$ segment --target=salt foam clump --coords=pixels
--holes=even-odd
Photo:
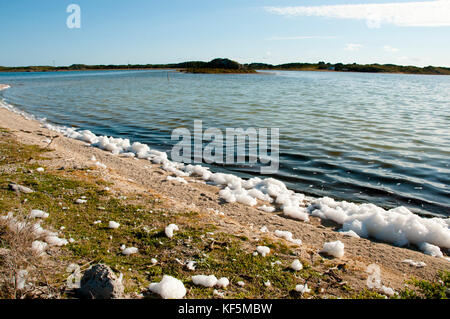
[[[120,226],[120,224],[116,222],[112,221],[110,221],[108,227],[108,228],[113,229],[118,229]]]
[[[270,252],[270,248],[265,246],[258,246],[257,249],[257,253],[259,253],[262,257],[266,257]]]
[[[275,236],[285,239],[287,241],[291,242],[295,244],[300,245],[302,244],[302,241],[299,239],[294,239],[292,233],[288,231],[284,231],[276,230],[275,232]]]
[[[165,233],[168,238],[172,238],[174,235],[174,231],[179,231],[179,229],[177,225],[175,224],[172,224],[168,225],[165,229]]]
[[[230,283],[228,278],[224,277],[223,277],[219,279],[218,280],[216,284],[217,287],[220,288],[224,288],[224,289],[228,287],[229,283]]]
[[[181,281],[173,277],[166,275],[164,275],[162,280],[158,283],[150,283],[149,290],[155,293],[160,295],[164,299],[183,299],[186,294],[186,289]]]
[[[302,294],[309,293],[311,292],[311,290],[308,286],[307,284],[303,285],[297,285],[295,288],[296,291]]]
[[[45,240],[48,244],[52,246],[56,246],[60,247],[64,246],[68,244],[68,241],[65,239],[58,238],[57,236],[51,235],[46,237]]]
[[[206,287],[214,287],[218,283],[218,279],[213,275],[208,276],[204,275],[195,275],[197,276],[192,276],[192,280],[195,285],[198,285]]]
[[[435,257],[443,258],[444,257],[442,252],[438,246],[427,243],[423,243],[419,245],[419,249],[425,253],[426,254]]]
[[[130,248],[121,247],[123,248],[122,250],[122,254],[126,256],[130,255],[135,254],[138,252],[138,248],[134,247],[128,247]]]
[[[32,246],[31,248],[34,253],[40,256],[41,255],[42,255],[47,248],[48,246],[48,244],[44,242],[40,241],[33,241]]]
[[[330,242],[326,243],[323,245],[323,249],[319,252],[324,253],[337,258],[340,258],[344,256],[344,244],[340,241],[336,241],[334,242]]]
[[[390,210],[386,210],[373,204],[360,204],[350,203],[345,201],[339,202],[331,198],[325,197],[314,201],[312,205],[308,207],[308,211],[314,216],[324,219],[329,219],[344,226],[343,231],[353,231],[358,235],[365,238],[372,237],[379,240],[391,243],[398,246],[404,246],[410,244],[420,245],[424,242],[441,247],[450,248],[450,226],[446,220],[439,218],[424,218],[416,215],[404,207],[399,207]]]
[[[291,269],[295,271],[298,271],[303,269],[303,265],[301,263],[298,259],[295,259],[290,266]]]
[[[40,218],[45,219],[49,217],[49,214],[41,210],[32,210],[30,214],[30,217],[33,218]]]
[[[415,261],[411,259],[406,259],[402,261],[402,263],[406,263],[410,265],[415,267],[420,268],[426,267],[426,263],[422,262]]]

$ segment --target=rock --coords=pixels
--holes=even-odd
[[[83,297],[91,299],[119,299],[123,298],[124,291],[124,287],[122,281],[122,275],[118,279],[109,267],[103,264],[94,265],[85,272],[82,278],[80,287],[79,292]]]
[[[20,185],[12,183],[10,185],[9,183],[9,188],[14,191],[19,193],[21,192],[27,194],[35,192],[31,189],[27,187]]]

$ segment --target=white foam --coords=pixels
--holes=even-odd
[[[44,242],[40,241],[33,241],[32,246],[31,248],[33,252],[39,256],[43,254],[47,248],[48,246],[48,244]]]
[[[41,210],[32,210],[30,214],[30,217],[33,218],[38,218],[45,219],[49,217],[49,214]]]
[[[297,285],[295,288],[296,291],[302,294],[309,293],[311,292],[311,290],[308,286],[307,284],[303,285]]]
[[[360,238],[360,237],[357,233],[352,230],[344,231],[345,230],[340,230],[339,233],[345,236],[347,236],[355,238]]]
[[[227,288],[230,283],[228,278],[224,277],[223,277],[219,279],[218,280],[216,284],[217,287],[220,288],[224,289]]]
[[[270,252],[270,248],[265,246],[258,246],[256,252],[262,256],[262,257],[266,257]]]
[[[402,261],[402,263],[406,263],[414,267],[421,268],[426,267],[426,263],[422,262],[415,261],[411,259],[406,259]]]
[[[380,289],[381,292],[386,295],[390,296],[394,296],[396,293],[393,288],[387,287],[383,285]]]
[[[343,225],[343,231],[353,231],[360,236],[366,238],[370,237],[399,246],[404,246],[410,244],[420,245],[425,242],[441,247],[450,248],[450,226],[446,220],[439,218],[424,218],[414,214],[405,207],[398,207],[394,209],[387,210],[372,204],[360,204],[350,203],[345,201],[339,202],[325,196],[324,198],[316,199],[308,209],[312,215],[317,216],[323,219],[329,219],[335,222]]]
[[[174,231],[179,231],[179,227],[175,224],[172,224],[168,225],[165,229],[165,233],[168,238],[172,238],[174,235]]]
[[[271,206],[268,206],[265,205],[258,207],[259,210],[264,211],[268,213],[273,213],[275,211],[275,207]]]
[[[113,229],[118,229],[120,226],[120,224],[116,222],[112,221],[110,221],[108,227],[108,228]]]
[[[21,270],[17,272],[17,276],[15,277],[15,281],[16,287],[18,290],[22,290],[25,288],[27,279],[29,274],[27,270]]]
[[[68,244],[68,242],[66,239],[62,239],[54,235],[50,235],[50,236],[45,237],[45,241],[50,245],[53,246],[57,246],[59,247],[64,246]]]
[[[177,177],[167,176],[166,180],[167,179],[169,181],[173,181],[185,184],[189,184],[188,183],[185,179],[181,177]]]
[[[205,276],[207,275],[195,275],[197,276],[192,276],[192,280],[195,285],[198,285],[206,287],[214,287],[218,283],[218,279],[213,275]]]
[[[301,262],[297,259],[296,259],[291,263],[290,268],[295,271],[298,271],[303,269],[303,266]]]
[[[138,248],[134,247],[128,247],[130,248],[126,248],[122,250],[122,254],[126,256],[130,255],[135,254],[138,252]]]
[[[319,252],[324,253],[337,258],[342,258],[344,255],[344,244],[340,241],[336,241],[334,242],[329,242],[324,244],[323,247],[323,249]]]
[[[194,271],[196,268],[195,264],[197,263],[194,261],[188,261],[186,264],[186,268],[191,271]]]
[[[426,254],[434,257],[438,257],[440,258],[444,257],[442,252],[438,246],[428,243],[424,242],[426,243],[421,243],[418,248]]]
[[[173,277],[166,275],[164,275],[162,280],[158,283],[151,283],[149,286],[149,290],[155,293],[160,295],[164,299],[183,299],[186,294],[186,289],[181,281]]]
[[[302,245],[302,241],[299,239],[294,239],[292,233],[288,231],[284,231],[276,230],[275,232],[275,236],[282,238],[288,241],[298,245]]]

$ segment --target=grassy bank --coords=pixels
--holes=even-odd
[[[29,231],[14,232],[4,223],[0,225],[0,298],[70,298],[74,296],[73,291],[66,289],[67,266],[76,263],[83,270],[96,263],[103,263],[124,276],[125,291],[128,297],[137,298],[142,294],[149,299],[158,297],[146,294],[149,283],[159,281],[164,274],[171,275],[183,281],[188,291],[187,298],[214,298],[213,289],[192,285],[191,276],[198,274],[214,275],[218,277],[228,277],[231,283],[227,289],[220,291],[228,298],[386,298],[377,291],[352,286],[342,279],[352,271],[340,260],[324,258],[310,260],[298,257],[299,248],[281,240],[274,240],[268,236],[262,236],[257,243],[244,236],[229,233],[218,227],[209,215],[197,211],[173,209],[160,195],[149,190],[138,193],[128,194],[116,189],[96,173],[96,167],[54,168],[47,164],[52,161],[52,149],[22,144],[11,133],[3,128],[0,132],[0,216],[10,212],[31,227],[36,221],[27,217],[32,209],[40,209],[50,214],[42,224],[43,228],[59,232],[59,237],[73,238],[74,242],[60,248],[51,248],[43,258],[32,254],[29,248],[32,241]],[[399,297],[415,298],[422,297],[434,298],[445,297],[450,284],[449,273],[442,275],[442,283],[413,280],[406,283],[408,288],[401,291]],[[19,270],[25,269],[30,273],[27,287],[19,291],[12,280]],[[15,192],[10,189],[10,182],[31,188],[35,192],[27,194]],[[271,253],[266,257],[252,255],[258,244],[270,247]],[[180,229],[171,240],[164,233],[165,226],[176,223]],[[138,247],[138,253],[130,256],[122,256],[120,245]],[[311,292],[302,295],[294,290],[297,284],[306,284],[311,288]],[[303,269],[295,272],[288,267],[297,257],[303,263]],[[196,271],[187,270],[186,261],[196,261]],[[120,223],[119,229],[108,229],[109,220]],[[87,203],[77,204],[76,199],[85,198]],[[238,281],[244,281],[245,287],[238,286]],[[45,168],[43,172],[37,171],[40,167]]]

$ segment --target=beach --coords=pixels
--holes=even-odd
[[[162,169],[160,164],[153,164],[147,160],[121,156],[93,147],[82,141],[65,137],[60,133],[45,128],[41,122],[29,119],[4,108],[0,108],[0,127],[7,130],[10,135],[20,143],[27,145],[34,145],[50,150],[45,155],[46,159],[37,161],[48,173],[62,171],[75,178],[102,179],[109,184],[113,194],[122,198],[144,198],[148,195],[160,199],[165,210],[169,212],[168,223],[187,212],[195,212],[196,216],[193,220],[185,219],[178,221],[181,231],[193,222],[201,227],[213,224],[215,231],[199,240],[205,240],[219,233],[228,234],[240,238],[247,238],[239,243],[240,253],[251,255],[263,241],[268,241],[288,247],[285,252],[277,248],[272,250],[286,266],[296,257],[320,274],[319,279],[306,280],[315,290],[317,297],[351,297],[350,293],[344,292],[343,286],[350,287],[352,293],[359,293],[367,290],[368,266],[376,263],[381,269],[381,279],[383,286],[399,291],[403,288],[407,279],[416,278],[431,281],[437,281],[439,271],[449,270],[449,261],[444,258],[436,258],[418,251],[413,247],[403,248],[371,239],[355,238],[337,232],[342,226],[330,220],[309,216],[309,221],[301,221],[286,217],[280,212],[268,212],[246,205],[239,203],[226,203],[219,195],[220,188],[192,177],[184,177],[185,183],[175,179],[169,180],[170,173]],[[340,258],[326,258],[319,254],[325,243],[340,240],[345,246],[345,255]],[[293,238],[302,240],[301,246],[275,235],[276,230],[292,232]],[[239,297],[241,289],[232,281],[232,288],[227,290],[227,297]],[[183,256],[183,250],[174,249],[172,259],[187,260],[193,256]],[[127,282],[131,281],[136,275],[123,269],[124,277]],[[133,284],[137,290],[144,291],[149,279],[154,279],[146,277],[145,284]],[[413,266],[404,260],[424,262],[426,267]],[[136,237],[132,241],[140,247],[145,247],[145,242]],[[282,297],[280,288],[273,292],[274,297]],[[210,268],[207,275],[213,274],[220,269]],[[189,272],[184,272],[180,277],[188,278]],[[299,276],[297,280],[299,284],[306,282]],[[86,173],[82,176],[76,172],[81,169]],[[70,249],[67,253],[67,260],[71,260]],[[240,278],[246,278],[244,274],[234,274]],[[249,281],[264,280],[250,277]],[[294,287],[286,287],[286,294]],[[128,218],[125,211],[122,219]],[[209,296],[201,296],[207,298],[213,296],[211,291]],[[57,220],[53,220],[54,225],[59,224]],[[151,225],[153,220],[146,221]],[[217,241],[212,240],[212,246]]]

